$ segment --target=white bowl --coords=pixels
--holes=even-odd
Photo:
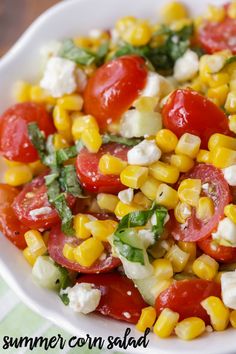
[[[51,40],[69,37],[79,34],[86,34],[90,28],[107,28],[112,27],[116,19],[125,15],[132,15],[153,19],[158,17],[158,7],[167,2],[163,0],[70,0],[59,4],[50,9],[37,19],[8,53],[0,60],[0,112],[13,102],[11,95],[12,84],[17,80],[21,79],[33,81],[39,76],[39,51],[40,47]],[[3,278],[8,284],[30,308],[72,334],[83,338],[87,333],[93,336],[100,336],[106,339],[109,335],[123,337],[126,327],[132,327],[132,335],[137,338],[141,335],[134,327],[122,322],[115,321],[108,318],[96,315],[83,316],[73,313],[68,307],[64,306],[56,294],[39,287],[32,281],[30,269],[23,258],[21,252],[14,247],[6,238],[0,236],[0,272]],[[153,334],[149,334],[148,338],[150,342],[147,348],[140,347],[135,349],[130,346],[127,351],[137,353],[145,353],[168,354],[172,353],[191,354],[235,354],[236,350],[235,339],[235,333],[232,329],[221,333],[207,334],[198,339],[191,342],[183,342],[174,337],[164,340],[159,339]],[[203,13],[208,1],[202,0],[185,0],[192,13],[198,14]],[[209,1],[216,3],[223,3],[223,0]]]

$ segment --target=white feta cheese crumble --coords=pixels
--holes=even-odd
[[[33,218],[31,219],[35,219],[37,216],[51,213],[52,209],[51,207],[42,207],[40,208],[31,210],[29,213],[29,215]]]
[[[58,57],[53,57],[48,60],[42,80],[40,82],[40,86],[44,89],[48,91],[51,96],[56,98],[60,97],[64,95],[73,93],[76,89],[76,83],[75,74],[76,64],[72,61]]]
[[[174,67],[174,77],[177,81],[182,82],[188,81],[189,80],[193,78],[197,73],[199,69],[199,61],[198,57],[196,53],[190,50],[187,50],[183,56],[176,60]]]
[[[236,165],[231,165],[233,166],[230,166],[226,168],[222,169],[223,175],[224,173],[224,177],[227,183],[231,186],[236,186]]]
[[[235,224],[227,217],[226,217],[220,221],[217,228],[216,232],[212,233],[212,238],[216,240],[220,243],[227,243],[232,246],[236,246],[236,224]]]
[[[151,218],[150,220],[151,224],[152,225],[156,225],[157,223],[157,221],[156,214],[154,213]],[[170,219],[170,217],[168,213],[167,213],[165,218],[164,221],[164,226]]]
[[[154,233],[150,230],[148,230],[142,229],[144,230],[139,230],[138,235],[139,236],[141,241],[142,241],[144,247],[147,248],[151,245],[153,245],[155,242],[155,237]]]
[[[130,188],[123,190],[118,193],[118,197],[121,202],[125,204],[130,204],[132,202],[134,195],[134,190],[131,188]]]
[[[133,165],[140,165],[147,166],[152,164],[160,159],[161,155],[161,151],[157,146],[155,140],[147,140],[145,139],[140,143],[129,150],[127,156],[128,164]]]
[[[101,291],[98,289],[94,289],[91,283],[78,283],[71,288],[69,288],[65,289],[64,294],[65,292],[68,296],[69,300],[69,307],[76,312],[87,314],[94,311],[97,307],[100,301],[101,297]]]
[[[159,98],[163,97],[171,92],[174,88],[172,84],[164,77],[156,73],[152,72],[148,72],[146,84],[144,88],[141,93],[140,97],[159,97]]]
[[[233,271],[229,272],[222,273],[221,280],[222,298],[225,305],[230,308],[235,309],[236,309],[236,271]]]

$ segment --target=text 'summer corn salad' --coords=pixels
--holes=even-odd
[[[194,19],[189,18],[187,10],[181,3],[173,2],[162,8],[162,23],[155,24],[129,16],[119,19],[112,30],[91,30],[87,37],[78,37],[60,42],[53,42],[43,49],[43,67],[40,81],[36,84],[18,82],[13,90],[18,103],[2,113],[0,120],[0,151],[6,164],[5,183],[0,185],[0,228],[3,234],[20,249],[32,268],[33,277],[41,286],[55,290],[65,304],[75,311],[85,314],[95,311],[110,317],[135,324],[140,331],[153,326],[153,332],[160,337],[169,337],[174,331],[180,339],[188,340],[199,336],[206,331],[223,331],[229,326],[236,328],[236,70],[236,1],[221,7],[209,6],[204,16]]]

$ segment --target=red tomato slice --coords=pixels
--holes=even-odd
[[[219,262],[225,263],[229,263],[236,262],[236,247],[227,247],[219,245],[218,246],[215,242],[213,243],[212,237],[209,237],[199,241],[197,244],[200,249],[206,254],[210,256]]]
[[[108,316],[113,318],[131,323],[137,323],[141,314],[141,310],[148,305],[144,301],[139,292],[135,287],[132,281],[125,276],[121,275],[118,273],[112,273],[110,274],[88,275],[81,276],[78,280],[79,283],[89,283],[94,284],[94,288],[100,289],[102,294],[100,302],[96,310],[103,315]]]
[[[47,195],[47,191],[44,178],[44,174],[36,178],[30,183],[26,185],[15,199],[12,206],[16,215],[21,222],[27,226],[33,229],[46,229],[60,222],[60,218],[56,210],[52,207],[48,201]],[[70,206],[72,207],[75,201],[74,197],[68,194],[67,200]],[[45,211],[40,212],[40,208],[51,208]]]
[[[221,289],[220,284],[216,283],[212,281],[208,281],[199,279],[188,280],[178,281],[174,282],[169,288],[165,290],[157,297],[155,306],[158,316],[164,308],[168,308],[180,314],[180,321],[186,318],[191,317],[198,317],[205,321],[207,325],[211,322],[207,313],[200,303],[207,297],[212,296],[221,297]]]
[[[172,221],[170,226],[173,237],[178,240],[189,242],[195,242],[200,240],[210,235],[217,226],[219,222],[224,215],[224,207],[229,203],[231,198],[230,193],[229,187],[223,176],[222,172],[218,169],[211,165],[203,164],[199,164],[194,167],[191,171],[183,175],[182,179],[190,178],[201,179],[202,184],[209,184],[209,189],[207,192],[205,189],[203,195],[211,197],[213,199],[215,210],[213,217],[209,221],[205,222],[201,221],[196,217],[195,208],[193,208],[191,217],[187,219],[186,224],[179,224],[173,216]]]
[[[60,226],[55,226],[51,231],[49,236],[48,245],[48,252],[52,259],[61,265],[71,270],[76,271],[82,273],[94,273],[107,272],[119,266],[121,261],[117,258],[116,258],[111,255],[111,249],[109,243],[104,243],[106,258],[102,260],[97,260],[92,266],[88,267],[84,267],[79,264],[75,262],[70,261],[63,256],[63,248],[66,242],[76,247],[84,241],[78,239],[74,237],[65,236],[61,231]]]
[[[29,163],[38,160],[39,158],[37,151],[32,144],[28,136],[27,125],[31,122],[37,122],[40,130],[44,132],[46,136],[55,132],[53,122],[51,117],[43,105],[32,103],[19,103],[9,108],[0,118],[0,153],[9,160]]]
[[[1,200],[0,207],[0,230],[3,234],[5,236],[14,244],[19,248],[23,250],[26,246],[26,243],[24,237],[25,232],[28,231],[28,228],[20,223],[15,214],[12,208],[12,203],[19,193],[19,190],[15,188],[5,184],[0,184],[0,202]]]
[[[128,55],[113,60],[101,66],[89,80],[84,95],[84,105],[86,113],[94,115],[98,122],[101,128],[105,129],[107,125],[114,121],[118,120],[121,116],[131,105],[145,85],[147,76],[147,71],[144,59],[135,55]]]
[[[164,126],[174,132],[179,137],[185,133],[191,133],[200,137],[202,142],[201,146],[203,149],[207,149],[209,139],[212,134],[216,133],[229,134],[228,119],[224,113],[213,103],[205,97],[194,91],[189,89],[177,89],[172,93],[164,106],[162,111]]]
[[[118,144],[104,144],[100,149],[98,153],[91,153],[86,149],[82,149],[77,158],[76,167],[77,173],[80,180],[85,190],[92,193],[100,193],[102,192],[107,193],[111,193],[115,194],[122,190],[126,188],[120,181],[119,176],[111,175],[103,175],[99,172],[98,167],[99,161],[102,156],[103,155],[108,153],[121,159],[127,161],[127,154],[130,149],[126,146]]]

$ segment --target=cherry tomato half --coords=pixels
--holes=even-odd
[[[179,137],[185,133],[191,133],[200,137],[202,143],[201,145],[203,149],[207,149],[209,139],[212,134],[216,133],[229,134],[228,119],[224,113],[213,103],[205,97],[194,91],[189,89],[177,89],[171,94],[163,108],[162,112],[163,118],[164,126],[174,132]]]
[[[141,310],[148,305],[144,301],[139,292],[135,287],[132,281],[125,276],[121,275],[118,273],[110,273],[112,274],[107,274],[89,275],[81,276],[78,280],[79,283],[89,283],[93,284],[95,288],[100,289],[102,294],[100,302],[96,310],[103,315],[108,316],[113,318],[131,323],[137,323],[141,314]]]
[[[145,86],[147,75],[147,70],[145,67],[145,62],[143,58],[135,55],[128,55],[113,60],[101,66],[89,80],[84,95],[84,105],[86,113],[91,114],[96,118],[101,128],[105,129],[108,124],[119,119],[124,112],[129,108],[137,97],[139,93]]]
[[[26,246],[24,235],[28,228],[20,223],[15,214],[12,208],[12,203],[19,193],[19,190],[15,188],[5,184],[0,184],[0,230],[3,234],[5,236],[14,244],[20,249],[24,249]]]
[[[28,136],[27,124],[31,122],[37,122],[40,130],[44,132],[46,137],[47,136],[56,132],[51,117],[43,105],[34,103],[19,103],[9,108],[0,118],[0,153],[7,159],[16,161],[29,163],[38,160],[39,158],[37,151],[32,144]]]
[[[25,186],[15,199],[12,206],[16,215],[21,222],[27,226],[33,229],[46,229],[60,222],[60,218],[57,212],[51,205],[48,200],[47,195],[47,189],[45,184],[44,175],[40,175],[31,182]],[[68,194],[67,200],[70,207],[72,207],[75,201],[74,197]],[[46,207],[46,211],[45,209],[39,210]]]
[[[224,215],[224,208],[230,201],[231,196],[230,195],[229,187],[223,176],[222,172],[218,169],[211,165],[203,164],[199,164],[194,167],[191,171],[183,175],[182,179],[191,178],[197,179],[201,179],[202,185],[205,184],[208,186],[208,190],[204,189],[204,193],[201,193],[205,196],[209,196],[213,200],[215,209],[214,214],[210,220],[206,221],[202,221],[196,217],[196,209],[192,207],[192,214],[190,218],[188,218],[185,224],[181,224],[177,222],[174,216],[171,221],[171,232],[174,238],[178,240],[189,242],[195,242],[200,240],[210,235],[217,226],[219,222]]]
[[[77,174],[85,190],[92,193],[102,193],[100,192],[109,193],[113,193],[115,194],[122,190],[126,188],[120,181],[119,176],[113,175],[103,175],[99,172],[98,167],[99,161],[102,156],[107,153],[126,161],[129,148],[126,146],[118,144],[104,144],[100,149],[98,153],[91,153],[86,149],[82,149],[78,155],[76,165]]]
[[[219,262],[225,263],[229,263],[236,262],[236,247],[229,247],[218,245],[214,241],[213,243],[212,237],[209,237],[199,241],[197,244],[200,249],[206,254],[210,256]]]
[[[180,314],[180,321],[186,318],[191,317],[198,317],[205,321],[206,325],[210,323],[209,317],[207,313],[200,303],[207,297],[212,296],[221,297],[221,289],[220,284],[216,283],[212,281],[208,281],[199,279],[194,279],[190,280],[175,281],[170,287],[165,290],[157,297],[155,306],[158,316],[164,308],[168,308]]]
[[[119,266],[121,261],[117,258],[116,258],[111,255],[111,249],[109,243],[104,243],[106,257],[104,259],[95,261],[93,265],[89,267],[82,267],[79,263],[73,262],[67,259],[63,255],[63,248],[66,242],[74,246],[77,246],[83,242],[83,240],[80,240],[75,237],[66,236],[61,232],[60,226],[56,226],[51,230],[48,241],[48,248],[49,254],[53,260],[60,264],[68,269],[82,273],[94,273],[107,272]]]

